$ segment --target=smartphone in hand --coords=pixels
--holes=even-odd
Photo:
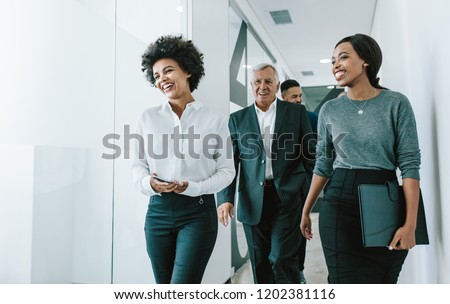
[[[153,176],[153,178],[161,182],[169,183],[173,183],[173,181],[171,181],[161,178],[157,176]]]

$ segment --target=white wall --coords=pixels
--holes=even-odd
[[[432,142],[433,152],[430,156],[430,165],[434,170],[434,174],[437,178],[435,184],[431,185],[430,190],[434,190],[434,203],[432,208],[435,214],[435,221],[433,227],[435,231],[436,248],[438,255],[437,266],[440,270],[437,276],[438,282],[450,284],[450,260],[449,256],[450,248],[450,223],[448,220],[450,217],[450,178],[447,173],[450,169],[450,138],[448,134],[448,126],[447,121],[450,115],[450,93],[448,85],[449,81],[448,71],[450,70],[450,58],[447,51],[450,50],[450,39],[446,35],[450,30],[450,23],[448,17],[449,3],[444,0],[439,0],[428,15],[433,26],[432,34],[432,46],[433,50],[431,75],[432,74],[431,98],[432,118]]]
[[[447,255],[450,250],[450,227],[446,220],[450,215],[450,208],[446,202],[450,199],[449,179],[445,173],[450,169],[449,155],[450,139],[445,132],[445,121],[450,114],[448,84],[450,79],[447,75],[450,65],[448,54],[450,47],[450,39],[444,33],[450,29],[450,22],[446,14],[450,8],[450,3],[442,0],[421,1],[417,0],[398,0],[394,1],[378,0],[372,35],[379,43],[383,51],[382,84],[392,90],[399,91],[406,95],[410,100],[415,112],[422,158],[421,173],[421,186],[424,198],[431,244],[427,246],[418,246],[410,252],[400,276],[399,283],[450,283],[450,260]]]
[[[7,200],[2,202],[0,213],[10,215],[8,228],[0,240],[2,257],[16,256],[6,271],[1,273],[2,281],[19,283],[90,282],[106,283],[110,281],[111,247],[112,181],[112,163],[100,159],[103,135],[112,131],[113,123],[114,73],[114,24],[108,19],[78,2],[71,0],[58,1],[54,0],[29,1],[23,0],[0,1],[0,40],[3,46],[0,50],[0,82],[2,86],[0,93],[0,144],[5,146],[0,157],[4,161],[18,166],[9,170],[0,167],[0,185],[8,187]],[[24,240],[23,248],[18,248],[14,243]],[[15,213],[19,205],[24,211],[23,215]],[[22,179],[10,179],[16,175],[21,175]],[[26,263],[18,263],[20,255]],[[3,259],[0,264],[9,263]]]
[[[33,214],[33,188],[34,148],[30,145],[21,146],[0,144],[0,187],[0,243],[2,244],[0,248],[0,283],[22,283],[31,281],[31,258]]]

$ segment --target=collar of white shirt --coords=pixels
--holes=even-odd
[[[259,115],[261,114],[265,114],[276,111],[277,98],[275,98],[275,99],[271,104],[266,112],[262,111],[257,105],[255,101],[254,105],[255,109],[257,114]]]
[[[188,107],[193,107],[194,110],[198,110],[204,106],[200,101],[195,101],[190,102],[186,105],[186,109],[190,108]],[[163,107],[166,111],[166,109],[172,111],[172,107],[169,101],[164,104],[163,103]]]

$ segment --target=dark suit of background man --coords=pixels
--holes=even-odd
[[[302,103],[302,99],[303,93],[300,85],[297,81],[292,79],[288,79],[282,83],[280,88],[281,92],[281,96],[283,100],[288,102],[300,104]],[[306,239],[301,234],[301,240],[297,255],[299,260],[300,279],[302,284],[306,284],[306,280],[304,274],[304,266],[306,254]],[[317,126],[318,116],[313,112],[307,111],[308,116],[312,129],[315,134],[315,138],[317,135]],[[312,171],[311,174],[310,178],[312,178]]]
[[[302,99],[303,95],[301,86],[297,81],[292,79],[288,79],[283,82],[280,87],[282,99],[289,102],[294,103],[302,104]],[[315,112],[307,111],[308,117],[310,121],[313,132],[317,134],[317,126],[318,116]]]
[[[236,185],[238,189],[238,218],[243,224],[249,251],[255,283],[300,283],[300,276],[298,266],[297,250],[300,242],[299,224],[304,197],[309,187],[305,164],[312,166],[310,159],[314,159],[315,144],[314,140],[310,140],[311,128],[305,108],[300,105],[283,102],[275,97],[280,84],[276,68],[269,64],[260,64],[253,69],[251,84],[256,103],[230,115],[229,126],[232,139],[235,165],[239,172],[239,185],[236,177],[232,183],[218,194],[218,215],[221,223],[227,225],[229,216],[233,216]]]

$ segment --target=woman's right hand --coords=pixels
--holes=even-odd
[[[150,179],[150,184],[154,191],[158,193],[167,192],[172,192],[177,188],[178,184],[174,182],[164,182],[159,180],[155,178],[153,178],[157,175],[155,173]]]
[[[300,228],[302,234],[307,240],[311,240],[313,236],[311,228],[311,220],[309,212],[307,215],[303,214],[302,217],[301,221]]]
[[[302,234],[307,240],[311,240],[313,236],[311,228],[311,222],[310,213],[321,192],[325,186],[329,178],[313,174],[311,185],[303,208],[302,217],[301,221],[300,228]]]

